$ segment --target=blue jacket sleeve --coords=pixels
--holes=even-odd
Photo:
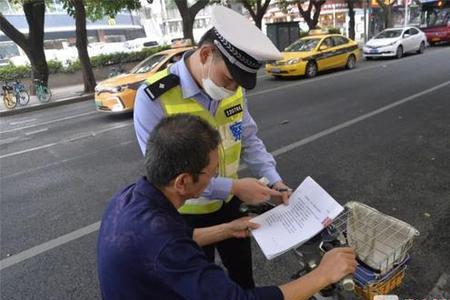
[[[220,267],[212,263],[208,262],[201,250],[193,240],[186,237],[180,237],[171,240],[162,248],[155,262],[156,271],[160,278],[167,286],[171,286],[175,292],[186,299],[193,300],[270,300],[282,300],[283,296],[280,289],[274,286],[270,287],[262,287],[249,290],[244,290],[232,281]]]
[[[134,110],[134,114],[133,118],[135,131],[138,142],[143,155],[145,155],[147,141],[151,132],[164,116],[164,114],[158,99],[152,101],[144,91],[145,85],[141,85],[137,92],[135,99]]]

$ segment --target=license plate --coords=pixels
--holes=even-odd
[[[378,53],[378,50],[376,49],[373,49],[369,50],[369,53]]]
[[[272,71],[272,73],[280,73],[281,71],[281,70],[277,68],[273,68]]]
[[[431,39],[433,40],[431,41],[440,41],[440,38],[436,37]]]

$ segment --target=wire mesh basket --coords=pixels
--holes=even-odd
[[[414,238],[420,233],[412,226],[400,220],[382,213],[377,210],[359,202],[348,202],[345,206],[345,211],[337,217],[329,227],[334,233],[339,235],[339,238],[345,240],[342,244],[347,244],[354,249],[359,260],[376,273],[380,278],[390,272],[406,258],[408,250],[412,247]]]

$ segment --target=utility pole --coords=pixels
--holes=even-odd
[[[367,41],[367,3],[366,1],[368,0],[362,0],[363,2],[363,10],[364,30],[364,43],[368,42]]]
[[[404,0],[404,26],[405,28],[408,24],[408,0]]]

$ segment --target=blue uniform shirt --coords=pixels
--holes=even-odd
[[[274,300],[283,299],[281,291],[278,287],[263,287],[245,291],[232,281],[220,267],[212,263],[208,262],[203,252],[192,238],[192,229],[188,227],[175,208],[164,195],[143,177],[134,184],[126,188],[114,196],[107,208],[103,216],[98,239],[98,271],[101,293],[104,300],[121,299],[131,299],[135,300],[146,299],[168,300],[177,299],[219,300],[248,299],[267,299]]]
[[[244,115],[242,125],[242,150],[241,158],[247,165],[255,177],[266,177],[271,184],[281,180],[281,178],[276,170],[276,164],[272,155],[268,153],[263,143],[257,136],[257,127],[247,108],[247,99],[244,100]],[[134,112],[134,125],[136,134],[142,153],[145,154],[146,145],[149,135],[164,115],[159,99],[152,101],[144,91],[145,85],[139,88],[135,99]],[[219,102],[211,100],[196,83],[185,64],[186,54],[181,60],[172,65],[169,71],[179,77],[183,98],[190,98],[194,99],[212,114],[214,115],[217,109]],[[211,199],[220,199],[224,200],[228,197],[231,190],[232,183],[232,179],[223,177],[215,177],[210,182],[202,196]]]

